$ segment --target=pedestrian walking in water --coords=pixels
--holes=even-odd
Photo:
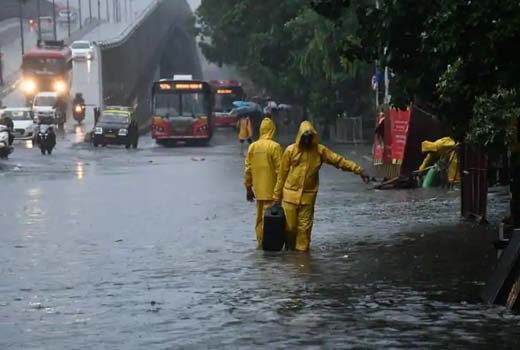
[[[286,231],[289,248],[299,251],[308,251],[310,247],[311,235],[314,213],[314,208],[319,186],[319,170],[324,162],[334,166],[339,169],[360,175],[365,184],[369,182],[369,175],[357,164],[333,152],[325,146],[319,143],[319,138],[312,124],[308,121],[303,121],[300,126],[295,143],[289,146],[284,153],[273,197],[275,202],[283,204],[286,220]]]
[[[239,141],[241,145],[240,144],[240,149],[241,155],[244,155],[243,148],[244,144],[246,140],[250,145],[252,142],[252,127],[251,120],[249,116],[244,115],[240,117],[237,123],[238,135]]]
[[[280,145],[273,140],[276,132],[276,128],[274,123],[270,118],[266,118],[261,122],[259,140],[250,145],[245,161],[244,180],[247,193],[247,200],[253,202],[256,198],[256,222],[255,226],[258,248],[262,248],[263,236],[263,220],[265,212],[273,203],[273,194],[276,183],[282,156],[282,149]]]

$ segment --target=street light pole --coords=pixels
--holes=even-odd
[[[18,0],[19,9],[20,25],[21,46],[21,52],[23,56],[24,54],[24,37],[23,18],[23,13],[22,4],[21,0]]]
[[[98,20],[101,20],[101,8],[100,1],[102,0],[97,0],[98,12]]]
[[[57,28],[56,17],[56,13],[55,0],[52,0],[53,12],[53,32],[54,40],[57,40]]]
[[[92,3],[91,1],[93,0],[89,0],[89,24],[92,20]]]
[[[67,0],[67,4],[66,2],[67,8],[67,15],[68,31],[68,37],[72,36],[71,35],[71,31],[70,12],[70,5],[69,0]]]
[[[82,27],[82,5],[81,0],[78,0],[79,14],[79,26],[81,30]]]
[[[38,28],[38,40],[40,40],[40,42],[42,38],[41,35],[41,17],[40,0],[37,0],[37,12],[38,20],[37,18]]]
[[[110,22],[109,4],[109,0],[106,0],[106,10],[107,22]]]

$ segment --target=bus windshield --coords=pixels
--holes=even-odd
[[[241,94],[234,93],[232,94],[216,94],[215,97],[215,112],[222,113],[228,113],[234,108],[233,103],[234,101],[241,100],[242,96],[239,95]]]
[[[51,73],[61,73],[65,68],[65,60],[61,58],[44,58],[31,57],[27,58],[24,58],[23,65],[23,70],[39,71],[43,71]]]
[[[176,117],[189,117],[196,118],[207,114],[206,108],[207,104],[207,98],[203,92],[175,92],[169,93],[157,94],[154,99],[154,113],[159,116]]]

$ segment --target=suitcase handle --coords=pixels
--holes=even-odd
[[[281,215],[279,214],[283,213],[283,209],[280,205],[276,204],[275,203],[272,207],[271,205],[270,212],[274,215]]]

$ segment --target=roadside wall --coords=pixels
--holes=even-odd
[[[136,115],[141,126],[149,123],[150,117],[149,109],[151,84],[157,77],[157,71],[164,56],[170,57],[176,62],[182,62],[184,73],[191,74],[195,77],[201,77],[201,68],[199,58],[197,54],[195,38],[189,31],[188,24],[193,15],[191,9],[186,0],[157,0],[145,11],[137,24],[117,38],[109,41],[100,42],[103,94],[103,99],[105,104],[133,105],[136,109]]]

